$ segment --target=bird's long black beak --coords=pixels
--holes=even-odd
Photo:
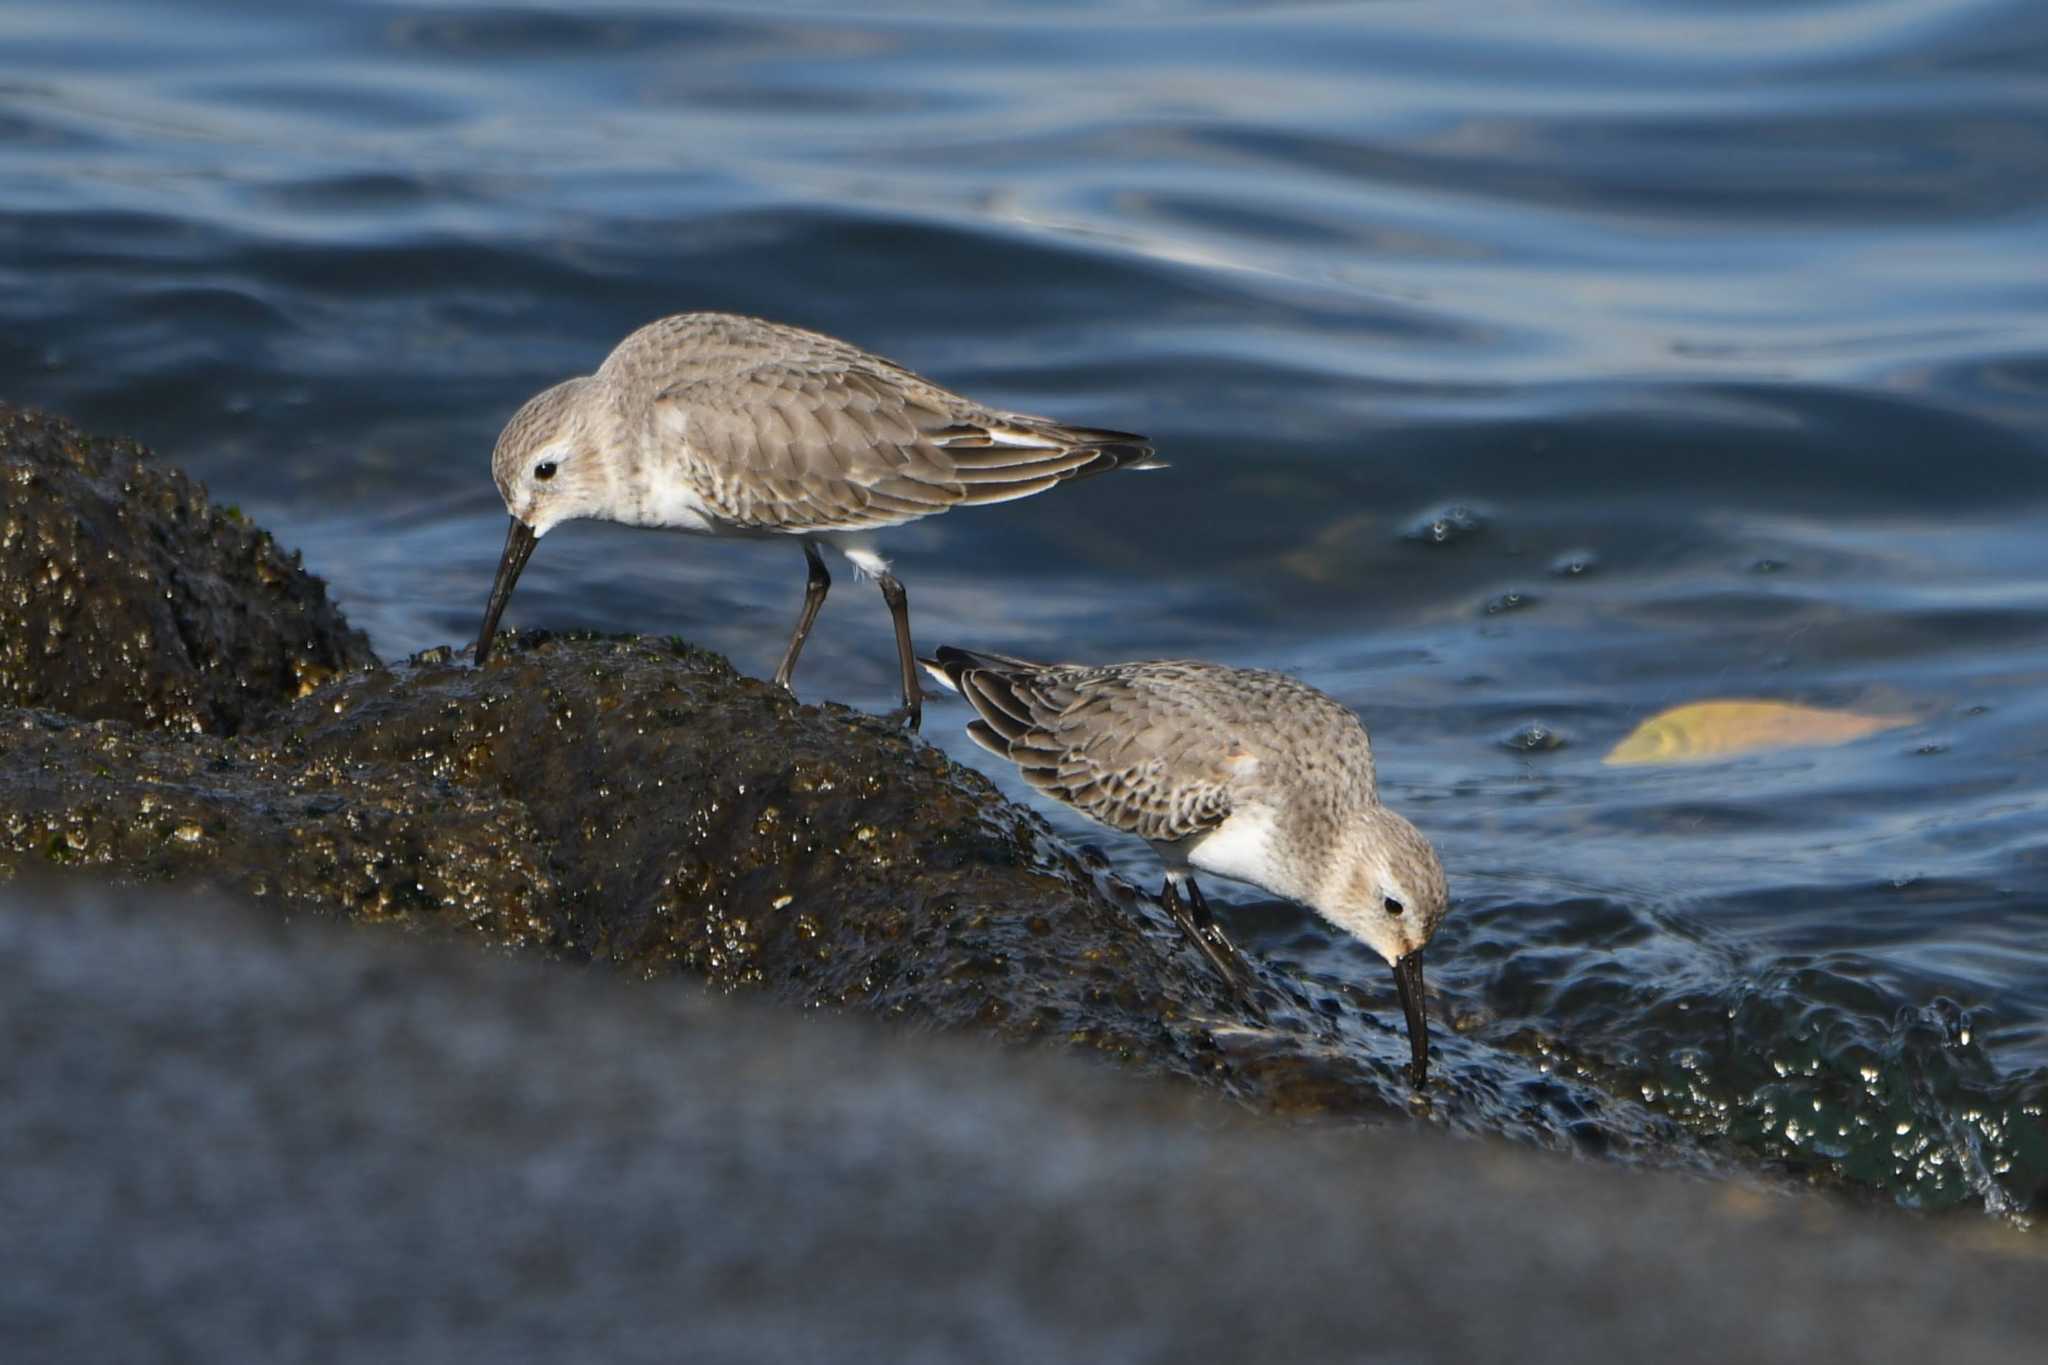
[[[480,666],[487,661],[499,619],[515,584],[534,548],[537,538],[531,529],[516,517],[512,517],[510,526],[474,653],[475,663]]]
[[[1429,1053],[1425,1005],[1422,949],[1417,948],[1393,963],[1393,972],[1401,1004],[1405,1013],[1411,1042],[1412,1062],[1409,1072],[1411,1084],[1419,1089],[1426,1081]]]

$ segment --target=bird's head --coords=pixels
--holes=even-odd
[[[1375,804],[1348,834],[1351,855],[1315,907],[1330,920],[1374,948],[1391,966],[1408,1024],[1412,1054],[1411,1081],[1420,1086],[1427,1073],[1428,1047],[1424,1008],[1423,951],[1449,908],[1447,880],[1440,860],[1426,838],[1405,817]]]
[[[607,502],[611,475],[602,457],[590,404],[595,381],[587,377],[572,379],[541,392],[523,404],[501,432],[492,456],[492,477],[512,518],[475,650],[475,660],[480,665],[488,659],[500,615],[539,537],[561,521],[597,514]]]
[[[560,522],[596,513],[605,503],[610,481],[601,453],[589,400],[595,381],[587,377],[572,379],[541,392],[522,405],[501,432],[492,456],[492,476],[509,513],[537,538]]]

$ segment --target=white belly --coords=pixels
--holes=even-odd
[[[1294,892],[1284,883],[1289,881],[1276,859],[1273,836],[1277,824],[1274,810],[1264,805],[1242,806],[1213,831],[1186,850],[1186,863],[1195,870],[1257,886],[1281,896],[1291,896]]]
[[[634,523],[642,526],[666,528],[699,534],[734,534],[734,528],[721,525],[714,517],[705,501],[688,481],[670,478],[658,480],[647,488],[635,507]]]

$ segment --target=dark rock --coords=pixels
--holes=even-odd
[[[2048,1323],[2038,1248],[1980,1221],[1929,1223],[1731,1183],[1715,1184],[1389,1129],[1258,1123],[1190,1087],[1148,1086],[1069,1064],[654,987],[637,990],[399,940],[223,913],[160,889],[67,896],[0,888],[0,1360],[555,1362],[1367,1360],[2020,1362],[2038,1359]]]
[[[172,735],[36,712],[0,712],[0,872],[86,865],[131,882],[200,879],[301,910],[332,911],[657,975],[682,972],[807,1008],[857,1007],[924,1026],[1067,1044],[1152,1071],[1199,1079],[1278,1112],[1377,1114],[1409,1110],[1402,1027],[1392,998],[1327,1015],[1288,972],[1254,967],[1275,1014],[1272,1027],[1254,1027],[1154,905],[1062,846],[1038,817],[1005,801],[986,780],[886,722],[835,706],[811,707],[699,650],[650,640],[510,636],[488,669],[439,662],[347,676],[286,709],[262,732],[231,737]],[[1442,1122],[1570,1148],[1575,1107],[1535,1113],[1517,1096],[1517,1069],[1440,1027],[1429,1111]],[[1668,1153],[1671,1131],[1636,1108],[1603,1107],[1615,1151]]]
[[[0,870],[85,865],[141,882],[199,878],[305,909],[335,910],[658,974],[686,970],[727,989],[754,988],[807,1007],[848,1005],[1019,1039],[1050,1037],[1193,1074],[1216,1067],[1207,1028],[1226,998],[1170,929],[1104,893],[1104,882],[980,777],[885,722],[837,707],[807,707],[702,651],[653,641],[512,637],[489,669],[434,663],[348,676],[287,709],[264,732],[231,737],[161,734],[111,722],[74,723],[46,712],[0,712]]]
[[[0,710],[0,877],[20,868],[63,867],[97,869],[128,881],[202,880],[278,901],[285,908],[346,912],[359,918],[464,929],[502,944],[551,941],[554,881],[538,855],[530,820],[523,806],[395,769],[334,761],[299,748],[236,739],[164,734],[113,722],[76,722],[49,712]]]
[[[1425,1097],[1401,1077],[1407,1042],[1392,995],[1343,1002],[1293,969],[1253,965],[1272,1023],[1251,1022],[1155,905],[1055,840],[1041,819],[1006,802],[987,781],[883,721],[836,707],[810,707],[698,650],[643,639],[513,638],[483,671],[431,651],[398,670],[362,669],[313,687],[329,671],[370,661],[315,584],[240,519],[213,512],[189,480],[142,463],[135,447],[91,441],[49,420],[7,410],[9,571],[23,587],[10,607],[38,642],[11,655],[9,696],[40,705],[0,709],[0,876],[79,867],[127,884],[198,880],[294,913],[341,915],[655,977],[679,973],[811,1010],[844,1008],[1016,1042],[1051,1041],[1154,1073],[1196,1079],[1271,1112],[1376,1116],[1404,1113],[1551,1146],[1707,1164],[1674,1123],[1562,1075],[1531,1088],[1527,1064],[1438,1026],[1437,1066]]]
[[[226,734],[341,672],[377,663],[363,636],[347,627],[320,584],[240,514],[211,507],[201,486],[131,442],[91,438],[47,415],[0,403],[0,704],[58,709],[71,715]]]

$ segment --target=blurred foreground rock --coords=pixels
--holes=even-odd
[[[89,438],[59,419],[0,402],[0,704],[51,707],[75,716],[123,719],[137,724],[229,734],[339,672],[376,663],[363,635],[347,626],[319,583],[236,511],[213,508],[199,485],[130,442]]]
[[[553,972],[475,954],[217,909],[165,890],[48,889],[20,881],[0,891],[0,1358],[15,1360],[735,1361],[1648,1360],[2035,1361],[2048,1328],[2038,1252],[1982,1222],[1937,1227],[1729,1185],[1580,1164],[1488,1143],[1255,1123],[1193,1088],[1158,1086],[947,1040]]]

